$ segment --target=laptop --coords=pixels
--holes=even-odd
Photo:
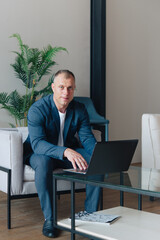
[[[131,140],[118,140],[114,141],[98,142],[96,144],[89,164],[87,169],[86,170],[74,169],[63,169],[63,171],[73,173],[92,175],[103,174],[115,172],[127,171],[131,163],[134,154],[138,143],[138,139],[135,139]]]

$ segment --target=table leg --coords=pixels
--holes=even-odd
[[[120,206],[124,206],[124,192],[122,191],[120,191]],[[122,172],[120,172],[120,184],[123,185],[124,185],[124,177]]]
[[[142,195],[140,194],[138,194],[138,210],[142,210]]]
[[[75,228],[75,183],[73,182],[71,182],[71,240],[75,240],[75,232],[74,234]]]
[[[120,206],[124,206],[124,192],[122,191],[120,191]]]
[[[100,193],[100,210],[103,210],[103,188],[101,188]]]
[[[55,228],[57,224],[57,195],[56,197],[57,189],[57,178],[56,180],[53,176],[53,221]]]

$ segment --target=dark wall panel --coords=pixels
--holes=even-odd
[[[106,77],[106,0],[91,0],[91,70],[90,77],[91,75],[90,85],[91,83],[90,90],[90,95],[93,101],[95,106],[98,113],[104,116],[105,116],[105,95],[106,83],[105,85]]]

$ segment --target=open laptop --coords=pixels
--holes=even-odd
[[[88,170],[72,169],[64,169],[64,171],[72,173],[85,174],[89,175],[104,174],[108,173],[115,172],[127,171],[130,165],[135,151],[138,143],[138,139],[134,139],[132,140],[120,140],[112,141],[100,142],[96,143],[91,159],[91,160],[87,169]]]

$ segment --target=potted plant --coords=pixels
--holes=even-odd
[[[53,60],[58,52],[63,51],[68,51],[62,47],[53,47],[50,45],[40,51],[38,48],[29,48],[29,45],[24,44],[19,34],[14,34],[10,37],[15,37],[18,41],[20,52],[14,51],[16,55],[15,62],[11,66],[13,67],[16,77],[21,80],[25,88],[25,95],[18,93],[17,89],[9,93],[4,92],[0,93],[0,104],[2,109],[6,109],[9,113],[15,120],[15,124],[9,124],[13,127],[22,126],[27,126],[27,114],[30,107],[37,99],[47,94],[51,93],[51,83],[53,79],[53,73],[51,76],[51,68],[57,63]],[[43,77],[50,74],[50,77],[46,86],[39,90],[37,88],[42,80]]]

